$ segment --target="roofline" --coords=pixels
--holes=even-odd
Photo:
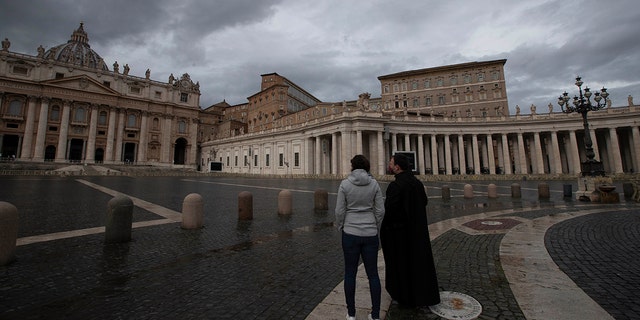
[[[422,74],[426,72],[444,71],[457,69],[469,67],[477,67],[500,63],[503,65],[506,63],[507,59],[498,59],[500,60],[481,61],[469,62],[457,64],[427,68],[414,70],[404,71],[396,73],[385,75],[379,76],[377,80],[383,80],[392,78]]]

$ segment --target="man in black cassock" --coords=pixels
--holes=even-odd
[[[426,214],[426,206],[428,201],[424,186],[413,174],[409,169],[409,163],[406,156],[396,154],[390,159],[389,170],[395,174],[395,181],[391,182],[386,190],[385,209],[386,214],[381,226],[380,236],[385,262],[385,287],[392,299],[402,305],[411,307],[430,306],[440,303],[439,290],[428,230],[428,224]]]

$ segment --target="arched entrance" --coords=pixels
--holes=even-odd
[[[45,156],[44,160],[47,161],[54,161],[55,159],[56,151],[56,147],[52,145],[48,145],[45,149]]]
[[[83,154],[84,140],[80,139],[71,139],[69,149],[69,159],[67,160],[74,161],[81,161],[83,157]]]
[[[2,139],[2,145],[1,143],[2,148],[0,152],[3,158],[6,158],[19,157],[18,151],[20,139],[18,135],[4,135]]]
[[[175,143],[174,156],[174,164],[185,164],[186,154],[187,140],[183,138],[178,138]]]
[[[124,150],[122,162],[123,161],[126,163],[133,163],[135,160],[135,156],[136,144],[131,142],[129,142],[124,144]]]
[[[95,151],[95,153],[94,158],[96,163],[102,163],[104,160],[104,149],[100,148],[97,148]]]

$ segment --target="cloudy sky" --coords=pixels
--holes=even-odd
[[[380,96],[378,76],[409,70],[476,61],[507,59],[505,67],[509,105],[512,115],[518,104],[526,114],[531,104],[541,107],[552,103],[556,106],[557,97],[566,89],[571,95],[578,94],[573,79],[579,74],[592,89],[608,87],[614,106],[626,106],[628,94],[640,100],[640,11],[637,0],[611,0],[606,2],[593,0],[489,0],[485,1],[463,0],[434,1],[346,0],[95,0],[0,0],[0,38],[11,40],[11,51],[35,55],[39,45],[49,48],[66,42],[82,21],[91,46],[111,68],[114,61],[131,66],[130,74],[143,77],[146,69],[150,68],[152,80],[167,81],[170,72],[177,76],[187,73],[201,85],[201,107],[205,108],[224,99],[232,105],[246,102],[247,97],[259,91],[261,74],[275,72],[288,78],[324,102],[356,100],[359,93],[370,92],[374,98]]]

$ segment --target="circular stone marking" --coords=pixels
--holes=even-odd
[[[498,221],[494,221],[488,220],[490,221],[482,221],[481,224],[486,225],[495,226],[504,224],[502,222]]]
[[[470,296],[465,294],[451,291],[440,292],[441,303],[430,307],[431,312],[441,317],[446,319],[469,320],[475,319],[482,313],[482,306],[477,300]]]

